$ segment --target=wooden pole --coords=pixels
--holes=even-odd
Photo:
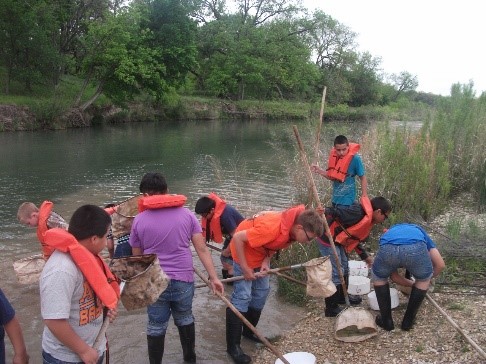
[[[255,273],[255,277],[259,278],[263,276],[267,273],[274,273],[278,272],[283,271],[299,268],[303,266],[303,264],[297,264],[295,265],[287,266],[276,268],[271,269],[269,270],[265,273],[258,273],[260,272]],[[244,276],[234,276],[234,277],[223,279],[220,281],[223,283],[227,283],[242,280],[244,279]],[[205,285],[207,284],[202,284],[200,285],[196,285],[195,288],[199,288],[207,286]]]
[[[286,364],[290,364],[277,349],[275,346],[274,346],[262,335],[259,332],[236,308],[223,294],[216,292],[218,296],[226,305],[229,309],[235,313],[242,322],[258,337],[266,347],[270,349],[270,351],[284,363]],[[211,287],[210,282],[198,268],[194,267],[195,273],[205,282],[208,287]]]
[[[318,164],[319,152],[319,147],[321,130],[323,122],[323,120],[325,101],[327,88],[328,87],[324,86],[323,91],[321,102],[321,106],[319,120],[316,134],[315,149],[314,159],[314,163]]]
[[[457,324],[437,303],[427,292],[426,296],[427,298],[434,306],[449,322],[473,347],[482,357],[486,359],[486,353],[480,348],[478,344],[471,339]]]
[[[306,155],[299,133],[296,125],[293,126],[294,133],[296,137],[300,152],[302,161],[304,165],[313,193],[315,201],[320,209],[322,207],[314,180],[312,174]],[[332,235],[325,217],[323,217],[322,220],[324,224],[325,230],[330,242],[338,270],[340,281],[343,288],[345,299],[346,305],[350,306],[349,298],[346,285],[343,274],[342,269],[337,253]]]
[[[105,335],[110,323],[109,318],[110,317],[106,316],[101,327],[92,347],[96,350],[98,348],[102,340]],[[120,284],[120,296],[123,291],[126,282],[122,281]]]

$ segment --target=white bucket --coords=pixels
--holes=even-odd
[[[370,290],[370,279],[366,277],[360,276],[349,276],[349,282],[348,293],[354,295],[362,295],[366,294],[371,291]]]
[[[315,364],[316,362],[316,358],[313,354],[306,352],[293,352],[283,355],[283,357],[291,364]],[[283,364],[283,362],[281,359],[277,359],[274,364]]]
[[[351,260],[348,263],[350,276],[362,276],[367,277],[368,275],[368,268],[367,263],[363,261]]]
[[[392,309],[398,307],[399,303],[398,291],[394,288],[390,288],[391,306]],[[372,309],[378,311],[379,309],[378,303],[376,298],[376,294],[374,290],[368,294],[368,301],[371,308]]]

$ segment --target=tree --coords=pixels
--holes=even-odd
[[[408,91],[415,91],[419,84],[417,77],[406,71],[403,71],[398,74],[391,74],[390,79],[396,91],[392,101],[396,101],[400,95]]]

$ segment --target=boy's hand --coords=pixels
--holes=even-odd
[[[107,315],[109,319],[110,323],[112,323],[116,318],[118,314],[117,309],[118,308],[116,308],[108,310]]]
[[[241,267],[243,272],[244,278],[246,280],[255,280],[256,278],[255,274],[253,270],[254,269],[252,269],[248,267]]]
[[[224,292],[224,286],[222,282],[216,277],[217,278],[211,279],[210,278],[210,282],[211,288],[214,294],[218,293],[222,295]]]
[[[78,354],[82,360],[84,364],[97,364],[97,362],[99,358],[97,350],[87,345],[87,349],[81,353]]]
[[[13,358],[13,364],[28,364],[29,362],[29,356],[26,351],[21,353],[15,353],[14,357]]]

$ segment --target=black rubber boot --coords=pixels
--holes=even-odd
[[[251,362],[252,358],[244,353],[240,346],[241,341],[242,327],[243,324],[239,317],[232,311],[228,307],[226,310],[226,335],[227,351],[233,360],[237,364],[247,364]]]
[[[392,316],[391,307],[391,303],[390,288],[388,282],[386,285],[380,286],[375,286],[374,288],[378,304],[380,310],[380,314],[376,317],[375,321],[377,325],[388,331],[394,330],[394,324]]]
[[[254,326],[256,327],[259,321],[261,314],[262,311],[251,308],[250,309],[249,307],[248,312],[244,313],[245,318]],[[262,343],[262,342],[247,326],[243,324],[243,328],[242,335],[246,338],[258,343]]]
[[[334,317],[338,315],[342,310],[338,305],[339,291],[337,290],[332,296],[325,298],[325,317]]]
[[[188,325],[182,326],[178,326],[179,333],[183,354],[184,361],[190,363],[196,363],[195,344],[195,324],[193,323]]]
[[[343,287],[340,283],[339,285],[335,286],[339,294],[338,295],[338,304],[346,304],[345,299]],[[351,295],[348,294],[349,302],[350,300],[350,305],[357,305],[361,304],[362,300],[361,296]],[[349,287],[348,284],[349,284],[345,277],[346,286]]]
[[[153,336],[147,335],[148,352],[149,358],[149,363],[152,364],[161,364],[164,351],[165,335],[157,336]]]
[[[413,327],[414,321],[418,311],[426,295],[427,290],[422,290],[415,287],[417,286],[413,286],[409,299],[407,307],[401,326],[402,330],[408,331]]]

